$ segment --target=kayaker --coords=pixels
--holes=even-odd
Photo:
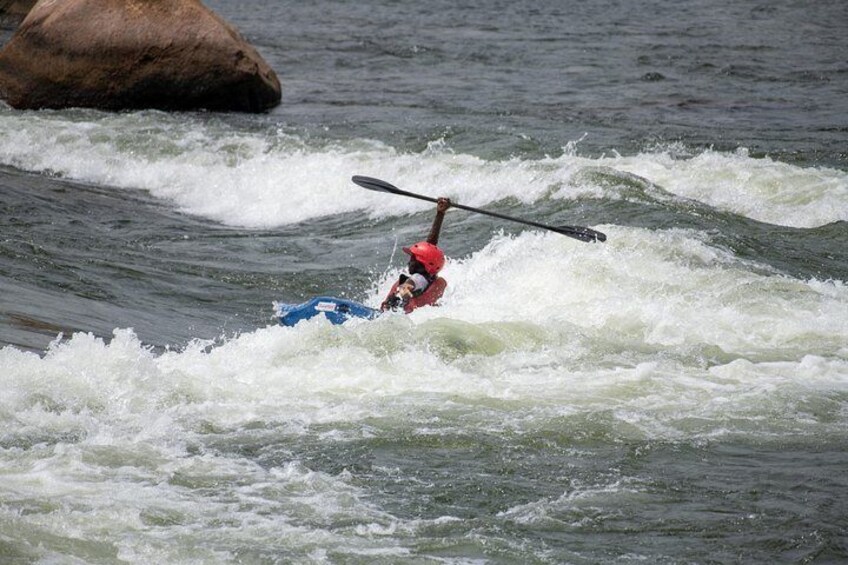
[[[445,213],[451,205],[449,198],[438,198],[435,218],[427,239],[408,247],[404,247],[403,251],[411,256],[407,267],[408,273],[401,274],[398,280],[392,287],[388,295],[381,305],[381,310],[395,310],[401,307],[406,314],[421,306],[436,304],[441,297],[447,285],[446,281],[437,275],[445,264],[445,255],[437,245]]]

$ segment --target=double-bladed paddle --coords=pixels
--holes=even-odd
[[[517,218],[456,203],[451,203],[451,207],[457,208],[527,225],[548,230],[586,242],[605,241],[607,235],[586,227],[578,226],[551,226],[532,221]],[[395,194],[432,202],[437,202],[436,198],[430,197],[409,192],[400,189],[385,181],[379,179],[358,175],[352,177],[352,181],[363,188],[370,190]]]

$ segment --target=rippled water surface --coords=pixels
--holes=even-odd
[[[256,46],[281,77],[284,104],[268,114],[0,110],[0,563],[630,563],[840,562],[848,558],[845,444],[848,439],[848,102],[844,2],[770,3],[459,2],[209,3]],[[316,319],[289,329],[275,325],[270,304],[327,294],[377,305],[404,263],[400,247],[426,236],[433,214],[429,203],[361,190],[349,180],[355,173],[381,178],[407,190],[554,225],[588,225],[607,234],[606,244],[590,244],[457,210],[449,211],[440,241],[450,259],[443,273],[449,285],[441,307],[335,326]]]

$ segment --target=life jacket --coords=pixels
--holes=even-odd
[[[408,314],[417,308],[424,306],[434,306],[442,296],[448,283],[442,278],[437,276],[428,286],[424,291],[417,295],[413,295],[404,305],[404,312]],[[383,310],[395,294],[400,284],[401,280],[395,282],[383,303]]]

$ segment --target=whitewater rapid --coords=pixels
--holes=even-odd
[[[419,151],[403,151],[370,139],[324,140],[282,127],[233,125],[224,119],[144,112],[110,115],[87,111],[16,113],[0,108],[0,165],[103,189],[73,203],[72,218],[59,205],[1,243],[11,268],[27,267],[16,296],[49,297],[49,304],[13,318],[30,329],[58,328],[46,351],[0,348],[0,467],[4,483],[0,508],[0,550],[22,559],[62,562],[69,553],[87,562],[273,562],[282,556],[317,563],[334,562],[336,554],[364,562],[413,560],[423,544],[465,544],[487,528],[479,546],[507,543],[513,555],[526,555],[522,540],[501,531],[576,532],[599,519],[612,524],[623,511],[637,525],[651,503],[659,505],[662,525],[668,494],[686,492],[677,520],[703,492],[692,480],[763,449],[769,459],[787,451],[792,472],[831,474],[826,466],[848,433],[848,295],[840,256],[827,241],[848,218],[848,174],[822,166],[803,167],[739,151],[690,150],[676,143],[627,155],[581,156],[578,142],[566,142],[559,155],[492,160],[456,152],[441,138]],[[448,211],[446,291],[440,306],[334,326],[319,317],[287,329],[274,323],[270,302],[332,285],[376,307],[400,272],[399,247],[432,208],[418,201],[364,191],[349,181],[355,173],[383,178],[409,191],[452,198],[470,206],[502,206],[599,218],[595,204],[623,219],[592,224],[609,238],[592,245],[536,229],[512,233],[467,222],[465,212]],[[135,203],[127,211],[101,196],[145,190],[157,204]],[[254,308],[264,311],[237,333],[226,331],[227,318]],[[762,479],[753,473],[737,505],[754,508]],[[154,347],[140,337],[176,325],[186,340],[164,339]],[[209,318],[218,338],[191,339],[194,320]],[[337,243],[335,217],[356,212],[362,217],[354,227],[343,223],[346,245]],[[754,530],[788,510],[746,512]],[[93,286],[102,300],[74,304],[66,276],[88,297]],[[25,191],[17,190],[10,226],[29,209]],[[90,202],[101,215],[90,232],[78,230]],[[839,479],[819,479],[818,500],[830,500]],[[161,213],[158,206],[206,220],[195,225]],[[728,500],[719,474],[708,508]],[[160,281],[149,304],[136,301],[140,287]],[[100,323],[99,333],[61,329],[68,318],[75,325]],[[145,325],[144,332],[113,320],[119,315]],[[304,224],[283,236],[254,233]],[[87,245],[65,260],[63,249],[80,241]],[[166,230],[162,236],[138,225],[147,221]],[[678,482],[657,488],[671,468]],[[64,183],[40,191],[65,195]],[[40,259],[57,274],[43,279]],[[805,458],[790,457],[801,445]]]
[[[132,190],[143,190],[185,212],[236,227],[271,228],[354,211],[376,218],[409,214],[429,208],[424,202],[365,192],[349,182],[354,173],[381,178],[412,192],[452,197],[470,206],[482,206],[510,198],[527,204],[544,199],[576,199],[589,197],[643,201],[668,197],[689,200],[763,222],[793,227],[815,227],[848,219],[848,174],[822,166],[803,167],[772,160],[768,157],[752,158],[744,148],[731,153],[707,150],[693,152],[674,144],[626,157],[616,154],[588,157],[578,155],[579,141],[563,140],[562,154],[543,158],[494,161],[455,152],[441,139],[434,139],[422,152],[402,152],[375,140],[328,141],[309,137],[281,126],[246,129],[221,120],[145,111],[113,115],[81,110],[73,112],[16,112],[0,107],[0,164],[37,173],[57,175],[76,181]],[[609,178],[630,180],[631,191]]]
[[[43,357],[9,348],[3,350],[5,414],[32,414],[35,438],[66,425],[82,436],[116,433],[126,439],[158,429],[144,415],[174,410],[167,421],[210,410],[228,426],[249,421],[257,410],[273,420],[307,422],[392,416],[437,396],[517,402],[536,413],[549,405],[560,413],[607,401],[617,420],[646,437],[729,433],[752,417],[772,419],[776,429],[799,427],[768,407],[771,401],[789,402],[808,387],[836,393],[845,389],[848,330],[848,291],[843,280],[796,279],[761,261],[741,257],[707,232],[693,229],[650,229],[609,225],[595,226],[609,235],[608,243],[588,245],[551,233],[495,234],[487,244],[468,255],[451,257],[443,273],[449,284],[441,307],[334,328],[316,319],[290,330],[273,326],[157,354],[138,341],[131,328],[116,328],[112,340],[81,333],[57,339]],[[377,219],[429,209],[418,201],[362,191],[348,180],[353,173],[377,175],[410,190],[453,197],[475,207],[513,198],[525,203],[590,198],[660,203],[699,211],[703,205],[786,226],[815,226],[848,219],[848,175],[825,167],[804,168],[746,154],[707,150],[691,154],[676,146],[624,156],[581,157],[572,143],[557,157],[492,161],[454,152],[438,139],[421,153],[401,152],[374,140],[320,141],[282,130],[238,129],[221,120],[143,112],[109,115],[89,111],[20,113],[0,109],[0,162],[11,167],[127,190],[143,190],[187,213],[249,229],[285,225],[359,210]],[[374,277],[362,300],[376,306],[398,271],[395,266]],[[400,399],[399,406],[373,400],[385,397]],[[681,417],[682,401],[695,415]],[[844,425],[817,423],[826,430]]]
[[[848,495],[848,173],[846,169],[844,2],[654,2],[598,4],[457,2],[291,3],[214,1],[211,7],[240,30],[283,78],[283,105],[264,115],[77,110],[15,111],[0,102],[0,563],[221,564],[720,563],[845,562]],[[378,305],[406,260],[400,248],[425,236],[433,219],[433,204],[364,190],[350,181],[353,174],[381,178],[403,189],[548,224],[588,225],[609,236],[595,245],[456,209],[449,210],[441,235],[448,289],[440,306],[336,326],[316,318],[288,329],[275,323],[272,305],[327,294]]]
[[[745,433],[754,421],[776,433],[842,433],[846,423],[838,418],[798,420],[796,404],[811,396],[816,410],[841,410],[841,403],[828,399],[848,391],[848,288],[839,281],[797,280],[744,260],[712,244],[701,233],[684,230],[653,231],[609,226],[606,245],[588,245],[552,234],[526,232],[518,236],[497,236],[478,253],[449,262],[443,273],[450,283],[441,307],[419,310],[408,316],[392,313],[373,322],[355,321],[339,328],[317,318],[290,329],[271,325],[217,342],[196,341],[182,349],[158,353],[138,341],[131,329],[116,329],[111,340],[80,333],[55,341],[44,357],[7,347],[0,351],[2,412],[22,424],[6,434],[31,434],[33,444],[58,433],[105,442],[141,441],[152,433],[161,442],[185,443],[183,435],[203,425],[242,427],[257,418],[287,426],[404,418],[402,414],[465,410],[485,428],[537,426],[553,418],[588,410],[610,410],[616,434],[665,439]],[[377,281],[365,301],[376,304],[396,271]]]

